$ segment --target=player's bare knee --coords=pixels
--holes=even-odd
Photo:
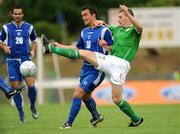
[[[73,95],[73,98],[78,98],[82,99],[85,93],[84,90],[83,90],[80,88],[76,88]]]
[[[26,84],[29,88],[30,87],[34,86],[34,82],[32,81],[27,81]]]
[[[14,82],[11,82],[10,84],[13,89],[19,88],[18,87],[20,84],[20,82],[18,81]]]
[[[91,94],[85,94],[82,99],[84,101],[90,100],[91,96]]]
[[[83,96],[79,93],[75,92],[73,95],[73,98],[77,98],[81,99],[82,97]]]
[[[114,103],[117,104],[121,101],[121,97],[117,96],[113,96],[115,97],[112,97]]]
[[[34,85],[34,78],[32,77],[27,77],[25,80],[27,86],[30,87]]]

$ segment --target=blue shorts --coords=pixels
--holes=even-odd
[[[79,86],[87,93],[91,93],[96,87],[100,85],[100,83],[104,80],[105,76],[106,75],[102,72],[100,71],[97,73],[92,73],[92,72],[88,74],[87,74],[84,76],[80,77],[80,84]]]
[[[20,72],[20,66],[22,62],[30,60],[29,61],[31,60],[31,57],[27,56],[24,57],[20,58],[7,58],[7,65],[8,73],[9,81],[22,81],[22,76]]]

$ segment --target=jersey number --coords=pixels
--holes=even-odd
[[[87,45],[86,48],[89,49],[91,48],[91,41],[89,40],[87,41],[86,42]]]
[[[23,37],[16,37],[16,44],[23,44]]]

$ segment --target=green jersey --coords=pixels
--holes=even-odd
[[[141,36],[141,33],[138,33],[135,28],[134,26],[129,26],[131,27],[124,28],[120,26],[114,27],[111,26],[109,27],[113,34],[114,38],[114,44],[112,45],[112,49],[110,53],[110,54],[126,60],[130,62],[133,60],[136,54],[138,49]]]

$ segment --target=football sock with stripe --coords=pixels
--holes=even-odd
[[[22,98],[20,93],[17,93],[17,94],[13,96],[14,101],[15,103],[20,116],[24,116],[24,114],[22,106]]]
[[[121,111],[122,111],[128,116],[131,118],[133,122],[138,122],[140,118],[133,110],[129,103],[127,102],[128,101],[122,100],[118,103],[120,104],[117,104]]]
[[[98,118],[99,115],[96,108],[96,104],[93,98],[88,99],[90,100],[84,101],[84,102],[87,108],[91,113],[94,120]]]
[[[50,52],[55,53],[62,56],[72,59],[80,59],[80,55],[78,50],[71,49],[67,48],[62,48],[54,47],[53,45],[49,45],[49,48]]]
[[[28,96],[30,100],[31,105],[30,109],[31,107],[31,111],[35,110],[35,104],[37,93],[35,86],[30,86],[32,87],[28,87]]]
[[[73,98],[73,99],[70,111],[67,123],[68,123],[71,127],[74,120],[79,112],[81,107],[81,99],[77,98]]]
[[[2,77],[0,75],[0,88],[5,94],[9,92],[10,91],[10,87],[6,84]]]

